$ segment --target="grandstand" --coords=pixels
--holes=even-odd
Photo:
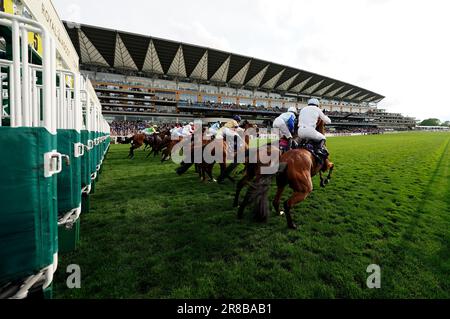
[[[414,119],[405,118],[399,114],[390,114],[377,108],[377,104],[382,100],[384,96],[344,82],[306,71],[254,58],[208,48],[125,32],[69,22],[65,22],[66,29],[80,57],[80,67],[83,73],[91,79],[101,102],[105,116],[109,120],[141,120],[155,122],[189,121],[195,118],[216,117],[229,117],[233,114],[238,114],[247,119],[260,123],[273,118],[291,106],[303,108],[310,97],[321,98],[323,108],[333,120],[334,129],[375,128],[411,129],[415,124]]]

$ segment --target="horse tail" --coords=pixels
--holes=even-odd
[[[268,219],[270,213],[270,209],[268,197],[268,193],[270,189],[271,182],[274,175],[261,175],[260,178],[251,185],[248,190],[252,199],[254,203],[253,214],[256,221],[261,222],[266,222]]]
[[[253,209],[253,214],[256,221],[261,222],[266,222],[270,214],[270,208],[268,196],[274,175],[278,178],[285,174],[287,167],[287,163],[279,163],[279,167],[277,172],[270,174],[260,175],[255,182],[251,184],[248,190],[250,197],[255,204]]]

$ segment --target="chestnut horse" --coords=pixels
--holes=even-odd
[[[321,165],[313,155],[308,151],[304,149],[296,149],[284,153],[268,144],[268,152],[277,152],[281,156],[280,161],[280,167],[277,176],[277,184],[278,188],[276,196],[273,202],[276,211],[280,213],[279,204],[284,188],[289,184],[294,191],[294,193],[290,200],[285,203],[285,212],[288,224],[288,227],[295,229],[296,225],[293,223],[290,211],[295,204],[305,199],[312,191],[312,177],[320,172],[321,186],[324,187],[329,182],[334,166],[328,159]],[[268,165],[259,162],[255,164],[246,164],[246,174],[237,184],[233,207],[239,206],[239,195],[243,188],[248,184],[248,189],[244,199],[240,206],[238,212],[238,218],[241,219],[246,206],[251,202],[255,202],[254,213],[255,219],[263,222],[267,220],[269,213],[267,195],[272,179],[272,175],[261,175],[261,168]],[[324,134],[325,131],[325,125],[321,119],[318,123],[317,130]],[[328,170],[330,171],[326,179],[323,179],[322,173]]]
[[[273,206],[276,212],[283,213],[280,209],[280,202],[284,189],[288,184],[293,191],[293,195],[284,203],[284,211],[289,229],[296,229],[297,227],[293,220],[291,212],[295,205],[305,200],[313,190],[313,183],[311,178],[320,173],[321,185],[323,188],[329,182],[334,167],[333,163],[327,160],[322,164],[307,150],[303,149],[295,149],[287,152],[282,155],[280,161],[280,171],[277,176],[277,191],[273,202]],[[325,132],[323,121],[319,120],[318,129],[321,133]],[[329,170],[329,173],[325,180],[323,178],[321,174]]]

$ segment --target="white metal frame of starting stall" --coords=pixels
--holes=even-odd
[[[5,115],[2,105],[2,118],[10,118],[10,127],[44,127],[49,133],[56,135],[57,124],[56,111],[56,95],[52,93],[56,92],[56,56],[55,41],[47,30],[40,24],[35,21],[25,18],[0,12],[0,25],[10,27],[12,32],[12,60],[0,59],[0,66],[9,69],[9,79],[11,84],[9,102],[10,115]],[[43,289],[49,287],[53,280],[53,275],[57,268],[58,256],[56,252],[53,257],[53,264],[43,269],[39,273],[26,278],[15,294],[10,298],[17,299],[26,298],[29,290],[35,285],[43,281]],[[29,64],[29,49],[28,36],[29,31],[41,36],[43,43],[42,65]],[[61,172],[62,166],[62,155],[55,150],[44,154],[44,176],[48,178]],[[38,72],[42,72],[43,83],[39,86],[36,82]],[[0,78],[4,78],[1,73]]]

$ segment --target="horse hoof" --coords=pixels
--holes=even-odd
[[[216,183],[217,183],[217,180],[216,179],[212,179],[211,182]]]
[[[280,211],[279,214],[281,216],[282,216],[286,213],[284,211]]]
[[[329,184],[329,180],[325,180],[324,184],[327,185]]]
[[[292,225],[288,225],[288,228],[294,230],[298,229],[297,225],[294,223],[290,224]]]

